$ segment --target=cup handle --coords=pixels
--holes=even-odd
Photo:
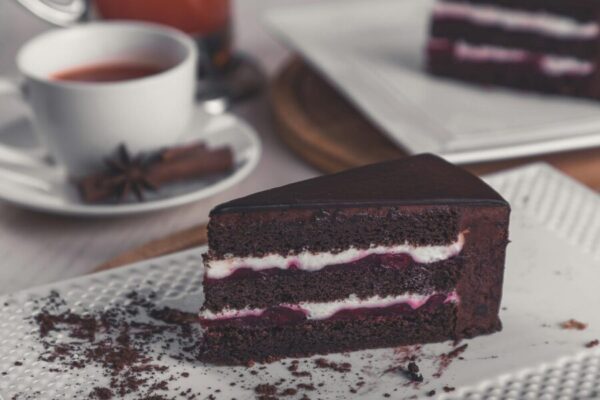
[[[71,25],[84,19],[87,13],[88,6],[86,0],[71,0],[59,2],[53,2],[45,0],[18,0],[16,1],[36,16],[52,24],[65,27]]]
[[[16,166],[34,168],[48,168],[50,165],[45,161],[44,157],[41,157],[33,155],[14,147],[0,143],[0,163],[8,164]],[[23,94],[21,87],[18,83],[2,78],[0,78],[0,96],[12,96],[22,98]]]

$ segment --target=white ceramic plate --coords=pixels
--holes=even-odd
[[[366,381],[355,396],[379,399],[386,393],[397,399],[423,395],[431,390],[444,397],[469,398],[521,399],[587,398],[600,387],[600,351],[585,348],[585,343],[600,337],[600,292],[597,287],[600,280],[600,199],[596,194],[544,164],[537,164],[489,177],[488,181],[510,201],[513,209],[501,317],[504,328],[500,333],[464,341],[468,346],[461,355],[465,360],[455,359],[439,379],[432,376],[439,368],[440,355],[454,349],[456,345],[451,343],[425,345],[417,353],[425,380],[420,386],[412,386],[398,373],[383,373],[389,366],[398,365],[403,351],[385,349],[330,355],[327,360],[352,363],[352,371],[348,373],[320,372],[311,368],[314,359],[303,359],[299,369],[312,372],[312,378],[292,378],[282,362],[269,363],[265,369],[251,368],[258,374],[252,375],[246,367],[217,367],[196,363],[192,364],[165,357],[157,363],[170,366],[171,371],[189,371],[189,378],[182,378],[170,387],[191,388],[203,399],[213,393],[217,399],[245,399],[254,397],[252,389],[257,383],[273,383],[283,376],[291,386],[299,382],[316,384],[317,390],[305,393],[311,398],[342,399],[354,396],[348,389],[355,386],[359,374]],[[32,298],[48,295],[51,290],[57,290],[73,310],[80,313],[126,302],[125,294],[133,290],[142,293],[157,291],[156,304],[196,311],[202,302],[201,278],[202,274],[201,254],[206,248],[199,248],[116,270],[66,281],[0,298],[0,396],[7,400],[19,392],[22,398],[49,399],[75,398],[77,391],[103,379],[92,367],[65,373],[51,372],[53,364],[37,360],[43,350],[35,338],[39,331],[27,320],[37,307]],[[560,329],[559,323],[572,318],[587,323],[588,329],[581,331]],[[455,391],[445,394],[443,386],[455,387]],[[177,391],[172,390],[165,393],[177,397]]]
[[[600,103],[566,97],[550,96],[499,88],[484,87],[431,76],[424,71],[424,47],[427,39],[430,10],[435,0],[353,0],[316,2],[310,5],[292,6],[270,10],[266,15],[267,24],[274,32],[327,76],[336,86],[395,142],[412,153],[435,152],[456,163],[483,161],[589,147],[600,145]]]
[[[146,200],[140,203],[133,199],[121,204],[96,205],[82,203],[75,188],[60,171],[24,170],[19,171],[19,175],[13,177],[11,170],[0,169],[0,199],[21,207],[58,214],[96,217],[129,215],[165,209],[193,202],[216,194],[236,184],[246,177],[257,165],[261,152],[261,146],[259,138],[250,126],[235,116],[228,114],[208,117],[199,107],[188,133],[181,138],[181,142],[200,140],[206,143],[209,147],[230,146],[234,154],[235,166],[233,172],[203,179],[162,186],[156,193],[145,193]],[[12,124],[7,122],[0,127],[0,132],[7,131],[7,137],[12,138],[21,135],[31,135],[30,125],[22,122]],[[13,182],[22,180],[23,174],[28,174],[33,178],[41,178],[50,185],[50,191],[39,190],[34,187]]]

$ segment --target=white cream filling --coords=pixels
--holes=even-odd
[[[534,59],[535,55],[527,51],[519,49],[507,48],[485,45],[474,45],[463,42],[457,42],[453,43],[445,39],[432,39],[429,45],[433,48],[448,45],[454,46],[454,56],[461,60],[480,62],[489,61],[503,63],[512,63],[527,62]],[[581,60],[576,58],[551,55],[543,55],[538,60],[541,71],[547,75],[558,76],[566,74],[579,75],[590,75],[595,69],[595,63],[590,61]]]
[[[302,302],[294,304],[281,304],[280,306],[303,312],[308,319],[316,320],[329,318],[341,310],[348,310],[368,308],[382,308],[400,304],[408,304],[412,309],[416,309],[422,306],[432,297],[441,293],[433,293],[428,295],[412,294],[405,294],[385,297],[375,296],[364,299],[360,299],[356,295],[352,295],[345,299],[329,302]],[[260,316],[266,309],[256,308],[232,309],[227,308],[218,312],[214,312],[207,310],[200,312],[200,318],[207,320],[213,320],[235,318],[251,316]],[[447,296],[443,303],[456,303],[460,301],[457,293],[454,291],[446,295]]]
[[[496,26],[510,30],[537,32],[562,38],[592,39],[599,35],[600,29],[598,22],[580,22],[572,18],[541,12],[532,12],[512,10],[491,5],[480,5],[446,2],[438,2],[434,8],[434,17],[450,17],[464,19],[481,25]]]
[[[558,76],[565,74],[586,75],[592,74],[595,68],[595,63],[572,58],[548,56],[546,56],[541,59],[541,67],[544,72],[549,75]]]
[[[271,254],[261,257],[227,257],[223,259],[212,260],[207,264],[206,277],[210,279],[220,279],[228,276],[238,269],[247,268],[257,271],[274,268],[284,269],[295,268],[308,271],[317,271],[327,266],[353,262],[373,254],[407,254],[417,262],[426,264],[448,259],[460,253],[464,245],[465,239],[464,234],[460,233],[456,241],[447,245],[427,246],[416,246],[406,243],[393,246],[373,246],[367,249],[360,249],[352,247],[337,253],[327,252],[316,252],[304,251],[297,254],[285,256],[277,254]]]

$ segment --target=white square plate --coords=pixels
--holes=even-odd
[[[432,76],[425,71],[424,52],[428,31],[430,12],[435,0],[354,0],[350,1],[328,1],[305,5],[276,8],[267,12],[266,21],[273,31],[328,77],[336,86],[395,142],[412,153],[430,152],[437,153],[456,163],[474,162],[582,148],[600,145],[600,103],[567,97],[551,96],[499,88],[484,87]]]
[[[174,382],[164,394],[173,396],[189,387],[203,399],[212,394],[219,398],[253,398],[253,387],[259,383],[273,383],[285,377],[287,384],[313,383],[318,389],[306,393],[310,398],[341,399],[353,397],[350,388],[359,388],[357,396],[380,399],[386,392],[396,399],[421,396],[433,389],[442,397],[515,399],[530,398],[587,398],[600,387],[600,350],[584,348],[586,343],[600,337],[600,314],[597,307],[600,302],[600,199],[596,194],[544,164],[534,165],[491,176],[486,180],[507,198],[513,207],[501,317],[504,328],[500,333],[464,341],[468,346],[461,355],[464,359],[455,359],[438,379],[433,376],[440,366],[440,356],[457,347],[452,343],[429,344],[419,348],[382,349],[330,355],[325,358],[338,362],[350,362],[353,368],[349,373],[323,372],[313,367],[314,358],[302,359],[299,369],[312,372],[312,377],[292,378],[287,368],[291,360],[253,367],[219,367],[180,361],[165,356],[155,363],[169,366],[171,371],[189,371],[190,375]],[[71,399],[104,379],[93,367],[65,372],[52,372],[53,363],[38,360],[44,350],[37,339],[40,330],[28,320],[38,307],[32,300],[56,290],[73,310],[79,313],[127,303],[125,295],[133,290],[139,293],[157,292],[156,305],[196,311],[201,303],[201,254],[205,249],[199,248],[120,269],[58,283],[0,298],[0,399]],[[399,373],[384,373],[392,366],[407,365],[401,361],[408,350],[416,354],[425,380],[421,385],[413,386]],[[588,323],[588,328],[582,331],[562,330],[558,324],[572,318]],[[356,387],[357,374],[363,377],[365,385]],[[442,390],[445,385],[457,388],[448,394]],[[56,341],[67,339],[57,336]]]

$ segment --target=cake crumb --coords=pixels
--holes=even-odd
[[[255,394],[256,393],[262,395],[273,395],[277,393],[277,388],[275,385],[267,384],[260,384],[254,387]]]
[[[109,400],[113,398],[113,394],[112,392],[109,388],[103,387],[95,387],[92,392],[89,396],[90,399]]]
[[[330,369],[337,372],[343,373],[351,371],[351,364],[346,362],[342,363],[338,363],[330,361],[324,358],[319,358],[314,361],[316,367],[324,369]]]
[[[589,326],[585,323],[578,321],[574,319],[570,319],[567,321],[565,321],[559,324],[562,329],[571,330],[584,330]]]
[[[293,375],[291,376],[298,377],[310,377],[313,375],[309,372],[307,371],[303,371],[297,372],[299,371],[294,371],[290,373]]]
[[[299,383],[295,386],[299,389],[307,390],[308,391],[312,391],[316,390],[315,386],[313,384]]]
[[[438,371],[434,375],[434,377],[438,378],[442,376],[443,372],[449,367],[453,360],[459,357],[467,349],[468,343],[463,345],[455,348],[451,351],[447,353],[442,354],[439,358],[439,364]]]
[[[78,314],[68,309],[66,301],[54,290],[50,295],[38,299],[37,313],[28,320],[38,331],[37,342],[47,350],[38,356],[38,360],[47,363],[47,371],[55,373],[64,373],[92,366],[97,368],[99,376],[108,380],[108,384],[102,380],[102,385],[95,386],[101,381],[92,378],[84,385],[72,385],[77,391],[77,398],[86,398],[98,400],[106,400],[125,397],[138,399],[167,400],[161,392],[171,389],[170,382],[175,382],[181,374],[169,373],[171,367],[157,363],[167,356],[179,361],[193,361],[185,348],[198,346],[198,328],[195,314],[157,306],[151,301],[152,295],[140,296],[134,290],[126,294],[128,304],[118,304],[113,307],[87,314]],[[184,400],[193,400],[195,395],[187,393]],[[59,335],[66,338],[64,342],[56,339]],[[138,318],[145,317],[142,323]]]
[[[431,390],[426,393],[426,394],[428,397],[432,397],[435,396],[436,392],[435,390]]]
[[[390,372],[399,372],[407,378],[410,382],[414,382],[419,383],[424,381],[422,374],[419,374],[420,370],[417,364],[414,361],[410,361],[405,369],[403,366],[398,366],[389,368],[383,372],[384,374]]]
[[[455,391],[455,388],[450,386],[444,386],[443,388],[444,392],[448,393],[451,392]]]
[[[297,394],[297,389],[292,388],[288,388],[284,390],[279,394],[282,396],[293,396]]]
[[[585,346],[587,348],[592,348],[598,346],[600,343],[600,341],[597,339],[595,339],[591,341],[586,343]]]

